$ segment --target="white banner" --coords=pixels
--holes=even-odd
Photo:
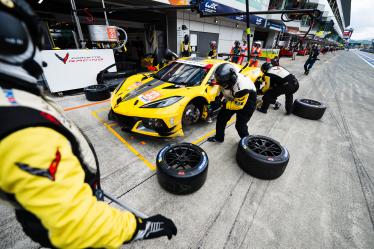
[[[96,77],[99,72],[105,68],[115,63],[114,57],[112,49],[101,49],[85,50],[46,50],[42,51],[43,60],[49,65],[44,70],[44,74],[46,78],[50,91],[54,93],[59,92],[83,88],[88,86],[97,84]],[[116,72],[116,67],[114,67],[109,70],[111,72]]]

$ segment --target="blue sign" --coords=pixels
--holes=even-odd
[[[242,11],[228,6],[217,3],[213,1],[202,1],[200,4],[200,10],[204,13],[226,13],[235,12],[239,12]],[[258,16],[252,15],[250,15],[250,23],[261,27],[265,27],[266,19]],[[246,21],[246,16],[244,15],[240,15],[242,16],[229,16],[228,18],[244,22]]]
[[[287,27],[283,24],[276,23],[269,21],[268,21],[266,25],[267,28],[282,32],[286,32],[287,31]]]

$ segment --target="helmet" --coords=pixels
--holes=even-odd
[[[261,42],[257,41],[256,42],[255,40],[254,45],[261,46]]]
[[[215,78],[218,84],[223,87],[225,88],[229,88],[233,86],[236,82],[238,77],[237,72],[235,68],[232,64],[226,63],[222,63],[224,64],[219,65],[216,70],[215,73]]]
[[[263,65],[262,63],[261,70],[264,74],[265,73],[273,66],[269,63],[267,62],[266,61]]]
[[[186,34],[184,37],[184,42],[187,43],[189,42],[189,35]]]
[[[240,43],[237,39],[234,43],[235,46],[240,46]]]
[[[215,49],[217,46],[217,45],[216,41],[211,41],[209,44],[211,49]]]
[[[24,82],[31,83],[35,86],[38,78],[42,73],[42,63],[39,50],[43,47],[43,32],[40,20],[27,3],[23,0],[8,0],[6,1],[0,1],[0,74],[12,78],[20,79]],[[29,83],[26,87],[30,87]]]

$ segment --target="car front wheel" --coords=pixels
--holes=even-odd
[[[194,124],[198,122],[201,116],[201,112],[200,110],[195,104],[191,103],[187,105],[183,113],[182,120],[182,125],[186,125],[188,126]]]

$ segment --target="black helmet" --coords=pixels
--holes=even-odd
[[[215,78],[218,84],[223,87],[226,88],[232,87],[236,82],[238,77],[235,67],[231,64],[229,63],[225,63],[218,66],[215,72]]]
[[[39,51],[42,47],[44,42],[42,24],[36,14],[24,0],[7,0],[5,1],[0,1],[0,69],[1,67],[0,73],[16,78],[20,78],[29,82],[35,82],[42,72],[42,64]]]
[[[240,46],[240,43],[237,39],[234,43],[235,46]]]
[[[186,34],[184,37],[184,42],[187,43],[189,42],[189,35]]]
[[[273,66],[269,63],[267,62],[266,61],[263,65],[262,63],[261,70],[264,74],[265,73]]]

